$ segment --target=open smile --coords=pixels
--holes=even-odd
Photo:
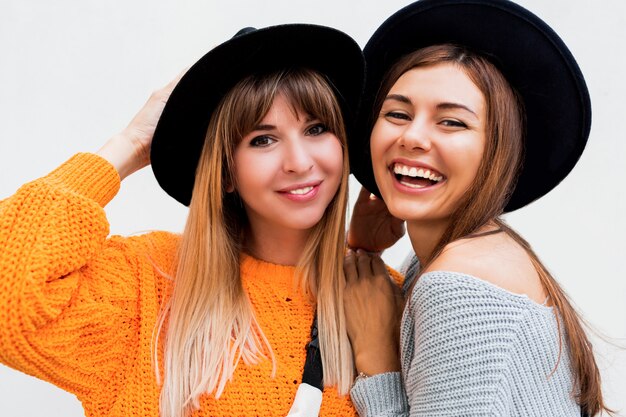
[[[431,189],[446,181],[446,177],[445,176],[432,168],[418,165],[409,165],[399,162],[395,162],[390,165],[389,170],[394,180],[394,184],[403,191],[422,190]]]

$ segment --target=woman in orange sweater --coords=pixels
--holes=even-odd
[[[79,397],[87,416],[286,416],[301,381],[313,317],[319,322],[319,341],[325,388],[320,415],[355,415],[347,395],[354,376],[351,352],[342,313],[344,227],[348,173],[345,121],[350,121],[362,87],[363,63],[360,48],[348,36],[333,29],[310,25],[285,25],[256,30],[248,28],[209,52],[188,70],[172,91],[174,83],[154,94],[125,130],[108,141],[96,154],[78,154],[43,178],[26,184],[0,205],[0,360],[9,366],[51,382]],[[162,188],[190,209],[183,236],[160,232],[127,238],[115,236],[107,238],[109,227],[103,208],[116,194],[122,179],[150,163]]]

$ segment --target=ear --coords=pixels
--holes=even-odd
[[[235,190],[233,179],[228,176],[224,176],[223,181],[225,181],[226,185],[225,190],[227,193],[233,193]]]
[[[225,184],[225,189],[226,193],[232,193],[236,191],[235,183],[236,183],[235,179],[235,175],[227,172],[223,175],[222,180]]]

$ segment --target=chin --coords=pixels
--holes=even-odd
[[[323,216],[323,212],[321,215],[316,215],[304,216],[296,218],[290,219],[284,219],[284,226],[287,228],[297,230],[309,230],[315,227],[321,220]]]
[[[423,203],[419,203],[415,201],[406,201],[390,200],[393,202],[387,204],[387,208],[392,215],[397,218],[405,221],[424,220],[432,216],[429,216],[428,210]]]

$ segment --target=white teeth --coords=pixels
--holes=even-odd
[[[425,178],[437,182],[441,181],[443,178],[443,176],[438,176],[433,172],[427,169],[421,168],[411,167],[405,166],[407,165],[394,164],[393,168],[393,172],[398,175]],[[411,185],[413,189],[414,188],[421,188],[423,187]],[[406,185],[408,184],[402,183]]]
[[[312,186],[308,186],[300,189],[296,189],[288,191],[289,194],[302,195],[306,194],[312,190],[313,190],[313,188]]]

